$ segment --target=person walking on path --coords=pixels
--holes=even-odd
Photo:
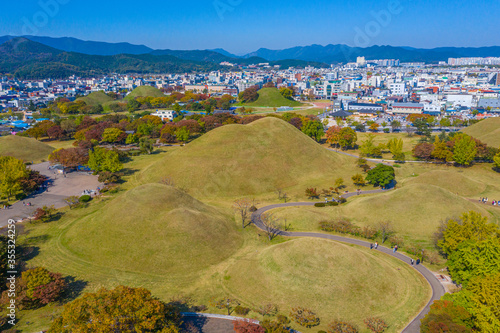
[[[414,265],[414,260],[415,259],[411,258],[411,265]]]
[[[419,265],[420,264],[420,260],[419,257],[416,261],[416,265]]]
[[[393,249],[393,253],[395,253],[397,251],[398,247],[396,244]]]
[[[370,243],[370,249],[373,249],[373,243]]]
[[[378,247],[378,242],[376,242],[375,245],[375,249],[379,248]]]

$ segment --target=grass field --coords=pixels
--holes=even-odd
[[[141,176],[143,183],[157,182],[164,177],[172,177],[178,186],[188,189],[190,194],[198,198],[252,196],[274,192],[277,187],[289,190],[289,196],[295,196],[299,200],[303,200],[305,188],[311,186],[329,188],[337,177],[343,177],[351,190],[355,189],[349,180],[357,170],[351,170],[356,159],[331,152],[325,149],[291,125],[279,119],[271,117],[259,120],[248,125],[227,125],[209,132],[186,146],[173,152],[143,171]]]
[[[244,104],[244,106],[253,107],[261,106],[262,107],[275,107],[288,106],[293,107],[302,106],[303,104],[299,102],[292,100],[287,99],[282,96],[277,88],[264,88],[258,91],[259,97],[256,102],[248,103]]]
[[[100,104],[101,105],[105,104],[105,103],[114,101],[114,99],[105,94],[103,91],[96,91],[98,92],[93,92],[88,95],[84,97],[79,98],[76,100],[81,100],[85,102],[88,105],[95,106]]]
[[[7,135],[9,136],[0,137],[0,156],[12,156],[23,160],[27,162],[31,162],[38,163],[48,159],[49,154],[54,150],[54,147],[39,141],[35,139],[29,138],[13,135]]]
[[[163,97],[166,95],[158,89],[154,87],[150,86],[140,86],[136,88],[130,93],[130,94],[126,96],[126,99],[134,98],[139,97],[149,97],[147,96],[156,97]]]
[[[496,117],[483,120],[478,123],[466,128],[461,131],[476,138],[495,148],[500,148],[500,118]]]

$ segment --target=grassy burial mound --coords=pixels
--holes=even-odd
[[[160,184],[147,184],[133,189],[116,198],[100,210],[77,221],[64,235],[62,241],[65,247],[80,258],[95,265],[131,272],[158,275],[178,275],[189,276],[220,262],[232,255],[241,246],[241,237],[238,233],[234,222],[216,210],[194,199],[180,190]]]
[[[407,244],[418,242],[423,242],[432,249],[432,238],[441,222],[449,218],[459,217],[462,213],[473,210],[489,217],[491,221],[496,221],[497,217],[488,212],[489,206],[480,205],[463,198],[440,187],[426,184],[409,184],[400,189],[376,195],[350,199],[347,205],[339,207],[316,208],[312,207],[295,207],[276,210],[276,216],[282,219],[286,218],[295,230],[306,231],[319,231],[319,221],[334,220],[341,217],[348,218],[358,227],[369,226],[375,227],[379,221],[391,221],[398,236],[403,236]]]
[[[54,149],[54,148],[46,144],[31,138],[29,138],[13,135],[7,135],[9,136],[0,137],[0,156],[11,156],[22,160],[27,161],[39,162],[43,160],[47,160],[49,155]]]
[[[251,103],[245,104],[245,106],[274,107],[288,106],[293,107],[302,106],[302,103],[292,100],[286,99],[288,98],[283,97],[277,88],[264,88],[258,91],[259,97],[256,101]]]
[[[325,149],[291,125],[277,118],[267,117],[247,125],[227,125],[209,132],[181,149],[174,151],[163,159],[147,168],[140,177],[143,183],[157,182],[166,177],[172,178],[177,185],[189,189],[194,196],[210,196],[229,197],[273,192],[277,187],[286,188],[298,185],[303,185],[299,192],[303,195],[305,187],[321,181],[326,185],[333,182],[334,177],[350,177],[351,172],[349,168],[354,164],[354,160],[342,155],[336,154]]]
[[[166,95],[158,89],[154,87],[150,86],[141,86],[136,88],[131,92],[131,93],[126,96],[126,99],[130,99],[138,97],[163,97]]]
[[[484,142],[490,146],[497,148],[500,147],[500,118],[492,118],[486,119],[461,131],[476,138]]]
[[[114,101],[114,99],[105,94],[103,91],[96,91],[98,92],[93,92],[88,95],[84,97],[79,98],[76,100],[81,100],[85,102],[88,105],[93,106],[102,105],[106,103]]]
[[[364,327],[363,320],[370,316],[379,316],[391,325],[388,332],[399,332],[424,305],[430,296],[430,289],[420,274],[415,271],[408,265],[375,251],[321,239],[301,238],[267,248],[257,253],[253,252],[229,267],[224,284],[231,294],[236,295],[250,307],[256,307],[269,303],[278,305],[281,313],[287,314],[292,307],[301,306],[315,311],[321,320],[321,325],[309,330],[295,324],[293,328],[308,332],[326,331],[328,323],[335,319],[339,319],[353,323],[360,327]]]
[[[406,184],[425,184],[438,186],[458,195],[470,197],[478,196],[485,191],[487,186],[485,183],[474,180],[466,176],[461,170],[453,169],[447,170],[431,170],[417,177],[410,178],[403,183]]]

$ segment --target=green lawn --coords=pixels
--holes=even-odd
[[[256,102],[248,103],[243,104],[246,107],[276,107],[289,106],[291,107],[302,106],[303,104],[294,100],[287,99],[282,96],[277,88],[264,88],[258,91],[259,97]]]
[[[500,148],[500,118],[496,117],[483,120],[478,123],[466,128],[462,132],[470,135],[486,143],[490,146],[497,148]]]
[[[115,100],[111,97],[110,97],[103,92],[105,91],[96,91],[98,92],[93,92],[88,95],[84,97],[79,98],[76,100],[81,100],[85,102],[88,105],[94,106],[98,105],[102,105],[108,102],[111,102]]]
[[[51,146],[35,139],[13,135],[7,135],[9,136],[0,137],[0,156],[11,156],[29,162],[37,163],[48,160],[48,156],[55,148]]]

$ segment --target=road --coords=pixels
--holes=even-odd
[[[9,210],[0,209],[0,228],[7,225],[9,219],[13,219],[17,221],[33,215],[34,210],[40,207],[53,205],[57,208],[61,208],[67,205],[64,201],[67,197],[75,195],[80,196],[85,189],[95,190],[103,185],[97,181],[97,177],[86,173],[75,172],[69,173],[65,177],[60,174],[55,175],[52,170],[48,170],[49,162],[46,162],[38,164],[32,165],[31,169],[39,172],[49,178],[48,183],[49,185],[47,190],[41,193],[31,195],[24,200],[14,203]],[[31,203],[31,206],[23,205],[23,202],[27,203]]]
[[[430,306],[435,300],[439,300],[444,294],[445,290],[443,286],[431,271],[422,265],[411,266],[418,271],[427,281],[432,289],[432,296],[430,300],[423,310],[413,319],[409,325],[402,330],[403,333],[420,333],[420,322],[430,310]],[[320,233],[304,232],[291,232],[281,231],[280,235],[287,237],[305,237],[326,239],[360,246],[370,248],[370,243],[365,241],[334,235]],[[266,230],[261,220],[261,215],[266,212],[278,208],[304,206],[314,206],[314,202],[300,202],[298,203],[290,203],[270,205],[259,209],[252,214],[251,219],[252,223],[262,230]],[[410,257],[398,252],[393,253],[392,249],[381,246],[379,246],[377,250],[396,258],[410,265]],[[362,192],[364,194],[379,193],[384,190],[374,190]],[[357,195],[357,193],[350,193],[342,195],[346,198]]]

